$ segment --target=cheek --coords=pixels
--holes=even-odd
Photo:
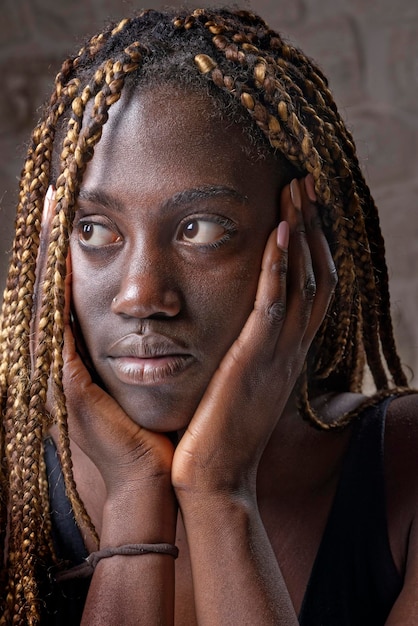
[[[246,253],[205,264],[176,259],[170,263],[171,283],[179,293],[184,306],[178,317],[168,322],[178,328],[181,333],[191,335],[202,350],[207,342],[211,342],[210,352],[215,359],[219,359],[237,337],[253,308],[260,270],[262,250],[252,249],[250,254]],[[72,297],[73,309],[86,345],[93,358],[106,336],[115,332],[120,332],[120,319],[111,313],[112,298],[118,293],[119,281],[118,277],[123,271],[117,262],[97,271],[91,265],[87,266],[76,252],[72,254],[73,264]]]
[[[243,264],[239,264],[232,269],[225,266],[221,269],[209,272],[202,272],[196,276],[193,282],[195,287],[186,300],[188,304],[188,313],[191,319],[199,323],[202,332],[205,336],[220,342],[223,346],[232,342],[238,335],[254,306],[259,274],[259,265],[255,262]]]
[[[83,263],[80,263],[76,256],[72,255],[72,310],[76,317],[85,339],[94,334],[97,330],[110,307],[112,298],[112,293],[114,294],[113,283],[110,272],[94,272],[91,267],[85,267]]]

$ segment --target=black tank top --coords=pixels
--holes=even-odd
[[[301,626],[383,626],[396,599],[401,591],[403,580],[395,565],[389,543],[387,523],[384,477],[384,438],[386,413],[390,398],[376,406],[367,409],[355,425],[342,470],[335,497],[305,595],[299,619]]]
[[[80,532],[75,522],[73,511],[66,494],[59,458],[54,441],[50,436],[44,440],[45,457],[48,479],[53,541],[57,557],[70,568],[77,565],[81,564],[88,555]],[[42,608],[41,621],[42,626],[76,626],[80,624],[90,582],[90,579],[75,579],[59,584],[52,573],[45,582],[43,594],[45,601]]]
[[[314,564],[299,616],[300,626],[383,626],[392,607],[401,590],[403,581],[394,563],[390,548],[387,527],[383,463],[385,419],[389,398],[377,406],[366,409],[354,426],[335,496],[320,546]],[[73,565],[81,564],[87,553],[65,492],[58,456],[52,438],[47,438],[45,446],[45,454],[48,471],[53,528],[53,537],[58,555]],[[46,604],[47,610],[43,624],[65,626],[76,626],[80,621],[90,580],[80,579],[54,585]]]

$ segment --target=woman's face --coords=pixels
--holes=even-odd
[[[158,431],[176,431],[187,426],[211,378],[225,353],[239,334],[253,306],[263,252],[268,236],[277,224],[281,174],[273,157],[256,159],[249,140],[238,126],[212,117],[213,102],[193,94],[154,90],[121,99],[111,110],[110,117],[83,180],[71,243],[73,278],[73,307],[92,361],[105,387],[132,419],[147,428]]]

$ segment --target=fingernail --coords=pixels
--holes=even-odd
[[[283,221],[279,223],[277,230],[277,243],[278,247],[283,248],[281,249],[287,250],[289,242],[289,226],[287,222]]]
[[[291,199],[294,207],[297,209],[301,210],[302,208],[302,200],[300,191],[298,181],[297,179],[293,179],[290,184],[290,189]]]
[[[52,184],[48,188],[46,195],[46,199],[50,202],[52,201],[55,191],[55,190]]]
[[[315,202],[317,201],[317,197],[315,191],[314,180],[312,174],[308,174],[305,178],[305,187],[308,197],[311,201],[311,202]]]

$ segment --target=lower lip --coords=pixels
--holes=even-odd
[[[121,382],[132,385],[156,385],[169,382],[180,375],[191,366],[194,361],[193,357],[189,355],[173,355],[168,356],[149,358],[121,357],[113,357],[109,359],[111,365],[117,377]]]

